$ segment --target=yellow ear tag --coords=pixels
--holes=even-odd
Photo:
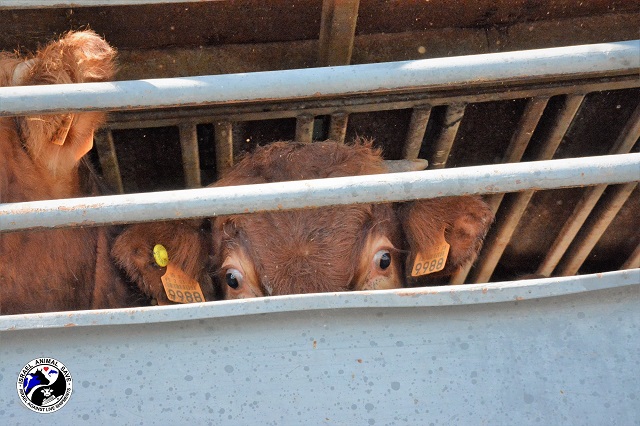
[[[444,228],[440,240],[440,241],[427,252],[421,252],[417,253],[412,269],[411,276],[416,277],[433,273],[443,270],[445,266],[450,246],[446,241],[444,237]]]
[[[161,278],[168,299],[174,302],[181,303],[189,303],[204,302],[205,300],[204,296],[198,282],[191,278],[183,271],[179,267],[175,267],[171,262],[167,266],[166,272]]]
[[[163,245],[159,244],[158,244],[154,246],[153,250],[153,254],[155,262],[161,267],[166,267],[169,262],[168,254],[166,249]]]

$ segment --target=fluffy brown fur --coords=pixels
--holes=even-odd
[[[0,314],[6,314],[121,306],[132,304],[131,294],[111,264],[109,257],[109,238],[105,229],[90,228],[6,233],[0,235]],[[70,115],[62,115],[0,118],[0,202],[14,202],[73,197],[97,194],[95,182],[91,177],[90,168],[79,160],[90,147],[92,132],[103,119],[102,113],[75,114],[63,146],[50,142]],[[115,51],[92,31],[69,33],[26,59],[4,53],[0,57],[0,85],[30,85],[108,80],[113,76]]]
[[[398,209],[399,218],[403,225],[406,237],[407,249],[410,253],[406,260],[407,280],[410,285],[423,285],[433,277],[449,276],[455,273],[467,263],[474,260],[479,252],[486,233],[494,218],[492,212],[480,197],[465,196],[467,197],[446,197],[434,199],[421,200],[400,205]],[[418,252],[425,252],[438,243],[441,237],[443,227],[446,242],[450,244],[450,248],[445,267],[442,271],[429,275],[417,278],[411,277],[410,272]]]
[[[357,205],[285,212],[268,212],[259,214],[218,217],[213,222],[214,246],[214,264],[218,269],[217,280],[225,287],[225,271],[221,267],[229,253],[239,248],[249,258],[261,287],[261,294],[281,294],[352,290],[356,265],[363,264],[360,258],[364,240],[372,232],[384,235],[394,245],[394,256],[409,253],[407,261],[414,258],[414,252],[437,242],[437,233],[446,227],[446,237],[452,248],[443,274],[451,274],[466,263],[474,260],[493,217],[486,204],[476,197],[458,197],[411,202],[401,207],[389,205]],[[350,146],[329,141],[321,143],[305,144],[282,142],[259,148],[236,165],[216,186],[223,186],[382,173],[386,171],[379,151],[372,148],[371,142],[357,141]],[[396,208],[400,208],[400,215],[396,215]],[[410,275],[410,265],[405,274]]]
[[[159,267],[153,259],[152,251],[155,244],[161,244],[166,248],[171,262],[176,264],[188,275],[198,280],[206,300],[214,300],[213,286],[208,271],[210,247],[210,240],[198,221],[172,221],[168,222],[147,223],[131,226],[116,239],[111,252],[119,267],[123,269],[131,280],[136,283],[143,293],[157,300],[158,304],[170,304],[161,282],[161,278],[166,271],[166,267]]]
[[[253,261],[265,294],[307,293],[349,290],[358,262],[358,254],[368,230],[378,221],[394,222],[394,212],[390,209],[374,209],[372,205],[353,205],[344,207],[322,208],[306,211],[270,212],[258,214],[223,217],[214,220],[214,242],[215,266],[221,266],[229,247],[240,244]],[[369,174],[384,173],[386,169],[378,151],[372,149],[369,142],[360,141],[348,148],[336,143],[316,143],[309,145],[285,142],[278,142],[260,148],[243,159],[214,186],[224,186],[336,177],[357,174]],[[224,284],[224,270],[218,270],[218,279]]]

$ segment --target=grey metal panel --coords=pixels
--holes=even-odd
[[[431,198],[478,193],[494,193],[556,188],[607,183],[612,184],[639,180],[640,153],[619,155],[481,166],[425,171],[271,183],[263,184],[95,197],[0,204],[0,231],[36,228],[50,228],[70,226],[88,226],[111,223],[138,222],[249,213],[270,210],[278,210],[362,203],[394,202],[420,198]]]
[[[241,103],[245,102],[295,100],[356,94],[378,94],[401,93],[447,88],[498,85],[506,88],[510,82],[527,83],[558,81],[579,77],[596,77],[634,74],[640,67],[640,40],[620,42],[432,59],[332,67],[180,78],[94,83],[4,87],[0,88],[0,116],[91,110],[112,110]]]
[[[495,284],[369,292],[287,296],[180,306],[0,317],[0,419],[3,425],[48,421],[58,424],[239,424],[243,425],[288,424],[576,424],[637,424],[640,419],[640,386],[636,374],[640,358],[640,269],[587,276]],[[74,392],[67,406],[52,414],[35,414],[20,404],[14,385],[19,371],[29,360],[41,356],[54,357],[66,365],[74,379]],[[98,326],[63,326],[68,323]]]

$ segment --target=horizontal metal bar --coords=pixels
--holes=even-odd
[[[402,93],[464,86],[468,88],[498,84],[502,89],[513,84],[591,77],[635,74],[640,70],[640,40],[620,42],[432,59],[347,66],[180,78],[94,83],[6,87],[0,88],[0,116],[58,113],[74,111],[160,108],[217,104],[294,100],[352,95]]]
[[[640,153],[631,154],[459,168],[415,172],[309,180],[228,187],[210,188],[98,197],[0,204],[0,230],[39,229],[178,219],[249,213],[254,212],[364,203],[397,202],[420,198],[431,198],[469,194],[509,192],[637,181],[640,164]]]
[[[109,114],[107,127],[114,129],[174,126],[178,125],[184,120],[206,123],[218,121],[248,121],[287,118],[295,118],[303,111],[315,116],[330,115],[337,112],[358,113],[405,109],[410,109],[428,103],[433,107],[455,103],[475,103],[519,99],[540,96],[548,97],[576,93],[588,93],[609,90],[619,90],[640,87],[640,81],[635,75],[582,80],[578,79],[530,84],[517,87],[475,87],[470,90],[465,87],[448,88],[425,92],[347,97],[328,99],[323,98],[283,102],[268,102],[248,104],[221,104],[202,107],[176,108],[153,110],[117,111]]]
[[[192,320],[313,310],[367,308],[400,308],[473,305],[519,301],[561,296],[620,287],[640,286],[640,269],[627,270],[569,277],[562,277],[458,286],[410,288],[387,290],[293,295],[164,306],[118,309],[47,313],[0,316],[0,331],[13,331],[34,329],[133,324],[147,324],[186,320]]]
[[[161,4],[184,3],[191,3],[195,0],[2,0],[0,3],[0,10],[5,9],[43,9],[48,8],[52,9],[56,8],[81,7],[95,7],[133,5],[146,5]],[[214,1],[218,2],[224,0],[196,0],[199,2]]]

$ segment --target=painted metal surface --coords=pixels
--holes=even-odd
[[[437,170],[274,183],[233,187],[207,188],[149,193],[0,204],[0,227],[1,231],[72,226],[88,226],[113,223],[129,223],[159,220],[239,214],[263,211],[365,203],[406,201],[412,199],[483,193],[496,193],[590,185],[632,182],[640,179],[640,153],[482,166]]]
[[[494,85],[507,86],[510,82],[526,83],[558,81],[583,77],[626,75],[637,73],[640,68],[640,40],[620,42],[432,59],[347,66],[194,77],[97,83],[4,87],[0,88],[0,116],[21,115],[89,110],[115,110],[239,103],[304,99],[341,96],[349,94],[373,94],[416,91],[466,86],[470,87]]]
[[[250,425],[318,424],[573,424],[638,424],[640,386],[636,375],[640,357],[640,269],[587,276],[463,286],[352,293],[301,295],[176,306],[0,317],[0,418],[3,425],[51,422],[58,424],[227,424]],[[74,391],[67,405],[53,414],[37,414],[24,407],[18,399],[15,383],[22,365],[39,356],[53,357],[66,364],[74,381]]]

